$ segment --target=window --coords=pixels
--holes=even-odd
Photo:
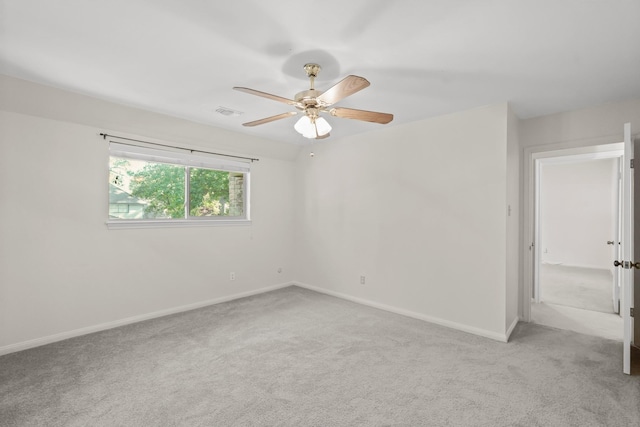
[[[110,146],[109,177],[109,219],[107,223],[110,228],[161,226],[171,225],[175,226],[236,224],[249,223],[249,163],[229,160],[211,156],[175,151],[152,149],[136,145],[123,144],[111,141]]]
[[[117,214],[124,213],[129,213],[129,204],[123,203],[110,203],[109,208],[109,214],[114,214],[119,213]]]

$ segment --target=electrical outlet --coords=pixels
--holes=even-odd
[[[230,277],[229,275],[230,281],[235,281],[236,277],[236,276],[235,272],[230,272]]]
[[[360,284],[364,285],[365,283],[365,276],[360,276]]]

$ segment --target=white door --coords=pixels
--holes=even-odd
[[[621,247],[620,243],[621,239],[620,235],[621,229],[622,199],[621,195],[622,187],[622,167],[624,162],[624,158],[617,158],[617,176],[614,190],[615,192],[615,207],[613,240],[606,243],[612,244],[613,260],[621,260]],[[622,274],[619,268],[614,268],[613,275],[613,290],[612,292],[613,308],[614,313],[620,314],[620,294]]]
[[[633,289],[634,283],[633,279],[634,247],[634,206],[633,179],[634,168],[631,167],[633,159],[633,144],[631,138],[631,127],[629,122],[624,125],[624,156],[623,179],[623,213],[622,236],[622,265],[623,285],[621,295],[621,308],[624,325],[623,336],[624,340],[623,361],[623,372],[630,375],[631,361],[631,347],[633,330],[632,319],[630,315],[630,309],[633,303]]]

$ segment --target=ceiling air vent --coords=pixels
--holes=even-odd
[[[220,106],[215,111],[220,114],[226,116],[239,116],[243,114],[243,112],[231,109],[226,107]]]

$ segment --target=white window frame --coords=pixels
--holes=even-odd
[[[109,150],[109,157],[125,158],[160,163],[184,166],[188,168],[202,168],[241,173],[244,175],[244,217],[223,217],[217,216],[193,217],[185,214],[186,218],[146,219],[107,219],[106,224],[109,229],[149,228],[166,227],[233,226],[251,225],[250,212],[250,162],[231,160],[225,158],[203,154],[169,149],[159,149],[110,141]],[[185,191],[188,192],[188,179],[185,183]],[[188,193],[186,193],[185,203],[188,204]]]

